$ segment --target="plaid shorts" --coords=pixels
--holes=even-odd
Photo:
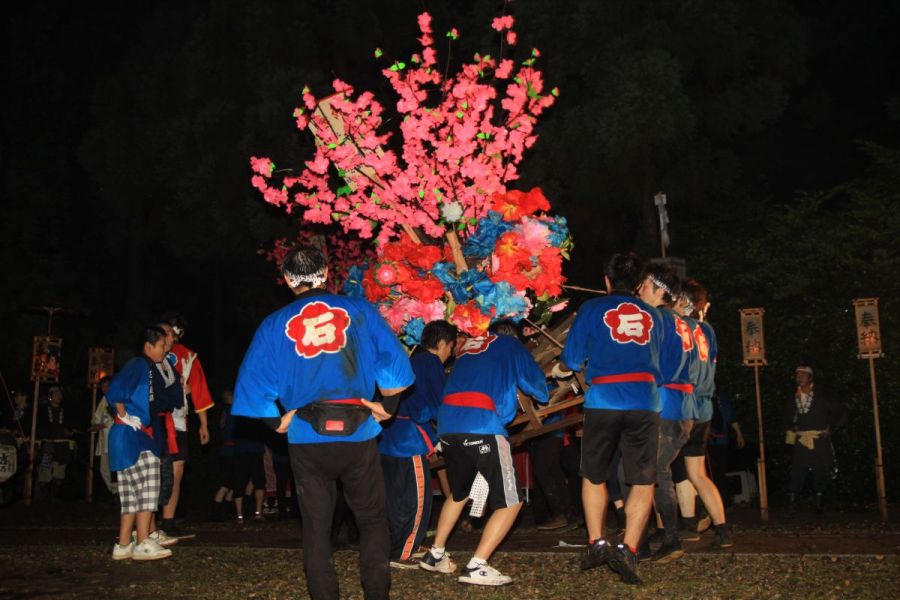
[[[140,512],[151,512],[156,511],[160,490],[160,460],[152,452],[144,450],[140,455],[137,462],[129,468],[117,472],[117,482],[122,514],[130,514]]]

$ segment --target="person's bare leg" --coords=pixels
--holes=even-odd
[[[582,488],[582,499],[585,521],[588,533],[589,540],[602,539],[608,500],[608,490],[605,482],[598,484],[593,484],[587,479],[583,479]],[[627,513],[627,503],[626,505],[626,515]]]
[[[243,516],[243,496],[234,496],[234,500],[236,515],[239,518]]]
[[[447,475],[446,469],[441,469],[437,471],[438,479],[441,491],[445,498],[451,498],[451,492],[449,482]]]
[[[696,515],[695,500],[697,493],[695,488],[688,478],[687,480],[675,484],[676,494],[681,515],[685,518],[692,518]]]
[[[171,495],[167,504],[163,507],[162,516],[163,519],[170,519],[174,518],[180,494],[180,485],[184,470],[185,461],[181,460],[172,462],[173,468],[173,483]]]
[[[136,513],[129,513],[120,515],[120,524],[119,545],[124,546],[130,544],[132,532],[135,525]]]
[[[262,488],[255,490],[255,509],[256,513],[261,513],[263,508],[266,490]]]
[[[138,512],[136,517],[137,541],[139,543],[143,542],[148,536],[151,530],[150,525],[153,513],[149,511],[144,511],[142,512]]]
[[[703,502],[712,520],[713,525],[720,525],[725,523],[725,515],[724,506],[718,490],[713,482],[706,473],[705,461],[705,457],[685,457],[685,464],[688,477],[696,489],[698,494]]]
[[[225,486],[219,488],[215,495],[214,500],[216,502],[223,502],[231,490]]]
[[[520,502],[514,506],[496,510],[492,514],[485,525],[479,544],[474,553],[474,557],[487,561],[511,529],[521,508],[523,503]]]
[[[468,501],[468,497],[460,501],[454,501],[452,495],[445,498],[439,517],[434,541],[433,545],[440,548],[444,548],[453,529]]]
[[[626,529],[623,542],[630,548],[637,548],[648,520],[652,505],[654,485],[632,485],[625,505],[626,519]]]

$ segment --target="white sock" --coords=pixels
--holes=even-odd
[[[487,564],[487,560],[473,556],[470,560],[466,566],[467,569],[474,569]]]
[[[432,546],[430,550],[431,554],[436,558],[439,559],[443,557],[446,551],[445,547]]]

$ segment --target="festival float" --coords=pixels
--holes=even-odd
[[[389,61],[378,48],[374,57],[386,61],[382,73],[398,96],[391,119],[370,90],[359,93],[349,84],[335,78],[332,93],[319,99],[307,86],[302,90],[302,105],[294,111],[297,127],[314,135],[315,153],[301,168],[277,179],[271,158],[251,157],[252,183],[269,203],[301,216],[305,229],[326,226],[342,235],[314,235],[325,250],[333,273],[331,290],[371,300],[407,347],[414,348],[427,321],[444,318],[470,336],[483,335],[494,320],[509,319],[527,324],[533,337],[531,347],[538,361],[549,373],[571,319],[546,331],[553,314],[565,309],[563,263],[574,246],[564,217],[551,215],[550,204],[540,188],[516,189],[523,154],[536,143],[535,125],[559,94],[557,88],[547,89],[541,71],[535,68],[541,53],[535,47],[518,63],[502,56],[519,42],[511,14],[495,18],[491,25],[500,38],[500,56],[477,53],[455,73],[439,68],[430,14],[418,15],[421,50],[404,61]],[[528,399],[519,398],[523,413],[513,424],[524,423],[520,438],[546,431],[542,417],[581,402],[562,389],[551,406],[537,410]],[[268,256],[274,261],[283,256],[288,245],[282,241]],[[461,34],[454,28],[446,33],[448,53]],[[557,428],[581,419],[573,415],[551,426]],[[301,230],[299,241],[311,241],[313,234]]]

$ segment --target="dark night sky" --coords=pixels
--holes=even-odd
[[[305,81],[322,90],[334,74],[388,97],[370,52],[377,45],[398,56],[411,51],[420,5],[434,12],[437,32],[456,24],[474,47],[489,37],[488,24],[501,2],[220,2],[109,4],[40,1],[7,5],[3,18],[3,125],[0,131],[3,288],[0,316],[5,339],[0,355],[0,370],[12,386],[26,386],[31,337],[45,329],[47,319],[20,311],[25,304],[55,304],[76,308],[80,314],[59,319],[53,331],[65,339],[63,382],[77,390],[83,384],[88,345],[115,345],[123,356],[137,327],[167,308],[181,309],[192,323],[186,343],[200,351],[217,393],[231,382],[250,335],[261,317],[288,299],[285,290],[271,284],[274,271],[256,252],[297,225],[265,205],[249,186],[248,155],[261,154],[297,164],[309,142],[296,134],[289,114]],[[569,274],[575,283],[597,283],[596,257],[621,249],[654,250],[655,233],[642,216],[640,186],[666,187],[672,201],[674,253],[693,259],[705,253],[691,233],[740,198],[752,198],[758,211],[777,211],[800,190],[820,190],[860,176],[869,164],[856,147],[860,139],[897,147],[897,124],[890,122],[885,102],[898,97],[898,8],[896,2],[809,1],[746,3],[572,2],[558,15],[546,14],[546,3],[517,0],[513,5],[520,37],[543,49],[545,77],[562,89],[561,101],[547,117],[525,170],[525,182],[547,185],[560,213],[570,216],[578,246]],[[613,75],[653,45],[681,65],[673,80],[694,114],[690,133],[661,141],[663,133],[650,127],[646,144],[627,159],[598,147],[596,161],[581,164],[571,151],[581,143],[571,124],[598,116],[618,85]],[[588,225],[579,216],[600,212],[604,225]],[[741,81],[767,91],[738,95]],[[700,16],[685,16],[682,4],[702,7]],[[677,190],[693,199],[680,209]]]

